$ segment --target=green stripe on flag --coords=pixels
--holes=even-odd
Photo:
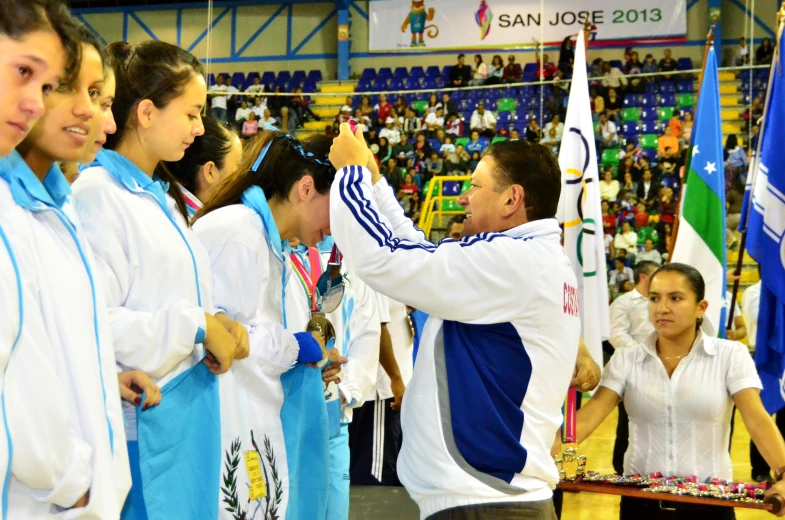
[[[725,246],[722,219],[725,209],[716,194],[695,171],[691,170],[686,190],[682,216],[703,240],[721,264],[723,264],[723,253]]]

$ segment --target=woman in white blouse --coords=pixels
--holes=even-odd
[[[698,270],[685,264],[672,263],[659,268],[650,278],[649,294],[649,317],[656,330],[647,340],[633,347],[617,350],[606,367],[599,389],[590,401],[579,410],[577,429],[579,442],[588,437],[622,400],[629,415],[630,439],[624,462],[624,474],[648,474],[658,472],[666,476],[696,476],[699,482],[711,477],[732,481],[733,473],[729,451],[730,421],[734,403],[738,409],[753,441],[772,468],[777,468],[777,483],[769,493],[785,494],[785,484],[782,480],[785,469],[785,441],[762,404],[759,393],[762,387],[753,362],[745,346],[740,343],[706,336],[699,327],[709,303],[704,299],[705,283]],[[709,518],[716,520],[735,519],[733,508],[667,503],[651,500],[622,497],[620,511],[620,520]]]
[[[620,232],[616,236],[614,240],[614,246],[616,250],[625,249],[629,256],[634,256],[637,250],[638,235],[632,228],[629,222],[626,221],[622,223]]]
[[[469,86],[479,86],[484,85],[488,77],[488,66],[484,63],[481,54],[476,54],[474,58],[475,62],[476,68],[473,75],[473,79],[469,81]]]
[[[599,182],[600,195],[602,200],[607,200],[611,201],[616,199],[620,190],[620,185],[618,180],[613,179],[613,171],[605,171],[603,174],[603,180]]]

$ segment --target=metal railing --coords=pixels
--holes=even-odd
[[[444,210],[442,202],[449,201],[457,201],[460,196],[451,196],[443,195],[444,186],[444,182],[455,181],[462,183],[472,178],[468,175],[454,176],[440,176],[433,176],[428,185],[426,196],[421,206],[420,220],[418,226],[429,240],[435,217],[439,218],[439,227],[445,226],[444,216],[449,216],[464,214],[464,209]]]

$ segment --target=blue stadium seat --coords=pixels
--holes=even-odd
[[[426,140],[430,145],[432,149],[432,150],[439,151],[441,147],[441,143],[438,139],[434,138],[430,138]]]
[[[487,99],[487,97],[484,101],[485,107],[487,110],[496,111],[497,109],[497,101],[494,99]]]
[[[388,79],[392,78],[392,72],[391,68],[387,67],[383,67],[378,70],[377,74],[377,78],[384,78]]]
[[[306,72],[303,70],[297,70],[293,72],[292,76],[292,80],[298,80],[303,83],[306,79]]]
[[[662,187],[669,187],[673,189],[675,193],[678,193],[679,185],[679,181],[678,177],[663,177],[661,180]]]
[[[449,77],[452,66],[450,65],[448,65],[443,67],[441,75],[442,77],[447,78]]]
[[[676,97],[674,93],[664,93],[660,95],[660,106],[676,106]]]
[[[295,88],[302,88],[302,82],[297,80],[292,79],[288,84],[286,88],[287,92],[293,92]]]
[[[417,77],[422,78],[424,77],[424,71],[422,67],[420,66],[413,66],[409,71],[409,76]]]
[[[660,90],[659,85],[657,82],[648,82],[646,83],[645,84],[645,92],[648,94],[655,94],[659,93]]]
[[[640,134],[661,134],[661,126],[659,121],[652,121],[647,120],[639,122],[640,130]]]
[[[768,82],[770,73],[770,69],[768,68],[764,68],[766,69],[759,69],[755,72],[755,76],[756,80],[759,80],[763,82]]]
[[[261,79],[261,83],[265,85],[268,85],[274,83],[276,79],[275,73],[271,71],[267,71],[262,74]]]
[[[400,78],[394,78],[390,81],[389,86],[389,90],[403,90],[404,88],[404,84],[405,80]],[[377,79],[377,83],[379,81],[378,77]]]
[[[658,151],[655,147],[650,149],[642,149],[642,153],[647,156],[650,160],[652,164],[656,164],[657,162],[657,155]]]
[[[361,79],[371,79],[369,80],[375,79],[376,75],[376,70],[372,68],[368,68],[364,69],[361,75]]]
[[[536,81],[536,71],[524,71],[522,74],[522,81],[525,82],[532,82]]]
[[[404,67],[398,67],[394,70],[392,78],[397,79],[403,79],[409,76],[406,68]]]
[[[456,196],[460,195],[461,185],[460,181],[444,181],[443,186],[442,195],[447,196]]]
[[[310,81],[306,81],[306,82],[303,86],[303,92],[306,93],[316,93],[318,90],[316,84],[317,83],[311,83]]]
[[[213,73],[209,73],[207,76],[207,84],[209,85],[213,85],[216,83],[215,74]]]
[[[231,75],[232,85],[241,90],[243,89],[246,80],[245,73],[241,72],[236,72]]]
[[[358,83],[356,89],[356,90],[360,92],[367,91],[371,90],[372,82],[374,80],[368,79],[361,79]]]
[[[641,96],[641,100],[640,107],[655,107],[657,104],[657,98],[656,94],[643,94]]]
[[[307,76],[307,79],[315,83],[322,81],[322,72],[319,70],[310,70]],[[373,72],[373,69],[369,69],[372,70]]]
[[[427,68],[425,72],[425,77],[428,78],[434,79],[439,77],[440,75],[440,70],[438,66],[432,65]]]
[[[463,120],[467,123],[469,123],[473,114],[474,109],[472,108],[473,109],[468,109],[464,110],[462,116]]]
[[[637,94],[626,94],[623,103],[625,107],[637,107],[641,106],[641,100]]]
[[[278,76],[277,74],[276,82],[285,81],[287,82],[291,80],[292,76],[291,77],[291,72],[287,71],[279,71]]]
[[[374,81],[372,85],[372,89],[377,91],[381,91],[388,90],[387,81],[387,79],[381,77],[377,77]]]
[[[406,89],[411,90],[416,90],[420,88],[420,78],[418,77],[411,77],[411,76],[406,80],[405,87]]]
[[[622,124],[622,126],[620,134],[627,138],[636,137],[640,132],[640,127],[637,122],[626,122]]]
[[[520,120],[515,122],[511,125],[511,129],[515,129],[518,130],[521,135],[521,137],[525,137],[525,131],[527,124],[528,126],[528,121],[520,121]]]
[[[497,123],[500,125],[506,125],[512,122],[512,113],[510,112],[501,112],[500,114],[499,112],[497,119]]]
[[[490,139],[487,137],[482,136],[479,139],[479,141],[482,145],[484,150],[486,148],[490,145]]]
[[[683,58],[679,58],[677,62],[677,66],[678,70],[691,70],[693,67],[692,59],[688,57],[681,57]]]
[[[621,60],[616,59],[614,60],[610,60],[610,64],[611,68],[617,68],[623,71],[624,67]]]
[[[406,94],[403,96],[408,106],[412,103],[417,99],[418,95],[416,94]]]
[[[498,89],[489,89],[484,91],[484,95],[485,99],[493,99],[495,100],[500,98],[501,96],[501,91]]]
[[[660,93],[675,93],[676,91],[675,84],[671,81],[663,81],[660,85]]]
[[[437,87],[435,78],[431,78],[425,77],[427,78],[424,78],[422,83],[421,88],[426,89],[436,89]],[[455,96],[450,96],[453,97]]]
[[[694,92],[693,82],[690,80],[683,80],[676,83],[677,93],[690,93]]]
[[[536,76],[537,70],[537,64],[535,63],[526,63],[523,67],[522,71],[525,72],[530,72],[535,74]]]
[[[645,108],[641,111],[641,120],[648,121],[655,121],[658,119],[658,115],[657,111],[655,107]]]

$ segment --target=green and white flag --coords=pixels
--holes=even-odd
[[[712,46],[708,53],[699,96],[692,136],[689,167],[683,192],[679,227],[671,261],[691,265],[701,273],[706,285],[706,299],[710,302],[704,317],[703,331],[712,336],[724,336],[726,285],[726,219],[724,174],[718,72],[715,51]]]
[[[564,248],[570,260],[577,279],[582,327],[582,337],[590,353],[599,366],[603,367],[602,341],[609,339],[609,300],[597,159],[594,138],[594,129],[587,77],[584,46],[584,34],[582,30],[577,38],[573,76],[559,158],[559,163],[562,175],[561,191],[557,215],[558,220],[564,227]]]

